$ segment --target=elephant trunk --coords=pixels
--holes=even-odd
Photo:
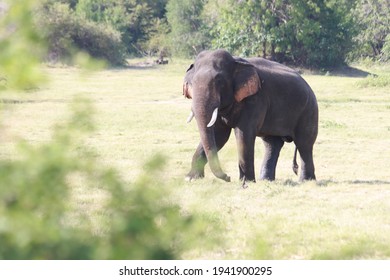
[[[218,106],[211,114],[207,114],[204,110],[200,109],[199,110],[195,109],[195,114],[200,135],[201,141],[203,147],[212,172],[216,177],[226,181],[230,183],[230,177],[222,171],[217,153],[218,149],[216,143],[214,131],[214,124],[217,118],[218,110]],[[203,107],[199,107],[195,106],[195,108],[205,108]],[[207,111],[212,111],[211,109]]]
[[[207,127],[201,126],[203,127],[199,129],[201,136],[201,141],[209,163],[211,171],[216,177],[226,181],[228,182],[230,181],[230,177],[222,171],[219,160],[217,150],[214,133],[214,128],[212,127]]]

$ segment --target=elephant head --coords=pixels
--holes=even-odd
[[[205,51],[199,54],[193,63],[188,69],[185,76],[183,86],[183,95],[187,98],[192,99],[192,108],[191,113],[187,121],[189,122],[195,116],[197,123],[202,145],[208,160],[211,170],[215,176],[226,181],[231,180],[221,169],[218,157],[214,131],[214,126],[219,116],[219,112],[223,111],[237,103],[244,102],[245,98],[258,93],[261,85],[260,79],[254,66],[242,59],[236,59],[227,52],[223,50],[217,50],[215,51]]]

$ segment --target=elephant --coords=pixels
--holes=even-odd
[[[183,95],[192,101],[191,111],[187,123],[195,117],[200,136],[200,142],[192,158],[191,169],[185,179],[190,181],[204,177],[204,168],[208,161],[212,173],[218,178],[230,182],[230,177],[221,169],[218,152],[228,140],[233,129],[237,141],[239,176],[244,186],[246,181],[256,182],[254,166],[254,149],[256,136],[263,140],[265,151],[262,166],[260,172],[260,180],[275,181],[275,171],[280,152],[285,142],[294,142],[295,146],[293,161],[293,170],[298,176],[297,151],[299,151],[301,162],[300,181],[309,180],[316,180],[313,158],[313,146],[316,140],[318,132],[318,105],[314,92],[298,72],[284,65],[262,58],[246,58],[234,57],[225,50],[207,50],[199,53],[186,72],[183,84]]]

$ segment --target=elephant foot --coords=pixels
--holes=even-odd
[[[189,182],[204,178],[204,172],[195,171],[191,171],[186,175],[185,180],[185,181]]]
[[[231,180],[230,176],[229,176],[221,170],[215,171],[216,170],[212,170],[213,174],[218,178],[227,182],[231,182]]]
[[[200,179],[204,178],[204,172],[191,171],[186,175],[185,180],[185,181],[190,182]],[[231,182],[231,177],[224,173],[221,174],[217,174],[216,177],[223,180],[227,182]]]
[[[260,180],[265,181],[271,181],[269,182],[275,181],[275,177],[273,176],[262,176],[261,175]]]
[[[310,169],[308,169],[302,168],[299,180],[300,182],[316,180],[316,177],[314,172],[314,168]]]
[[[220,174],[214,174],[217,178],[227,182],[231,182],[231,180],[230,176],[226,175],[228,174],[222,173]]]
[[[231,182],[231,180],[230,176],[226,175],[228,174],[224,174],[221,176],[219,176],[217,177],[227,182]]]
[[[244,176],[239,179],[243,182],[242,183],[241,187],[244,189],[248,188],[249,187],[248,182],[255,183],[256,183],[256,182],[255,178],[253,178],[247,179],[246,176]]]
[[[261,172],[260,176],[260,180],[265,181],[274,181],[276,176],[275,175],[275,171],[270,171],[266,169],[264,171],[264,168]]]
[[[301,176],[299,179],[300,182],[311,181],[316,181],[316,177],[313,173],[313,175],[307,176]]]

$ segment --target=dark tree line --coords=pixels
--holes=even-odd
[[[319,68],[336,66],[349,60],[355,60],[365,56],[380,60],[389,60],[390,38],[389,34],[390,26],[389,0],[240,0],[59,0],[45,0],[40,12],[45,16],[39,16],[39,21],[49,41],[51,55],[62,57],[71,54],[71,45],[86,51],[93,56],[103,58],[114,64],[122,64],[127,56],[155,55],[161,53],[184,57],[193,57],[202,50],[212,48],[224,48],[238,55],[267,57],[278,61]]]

